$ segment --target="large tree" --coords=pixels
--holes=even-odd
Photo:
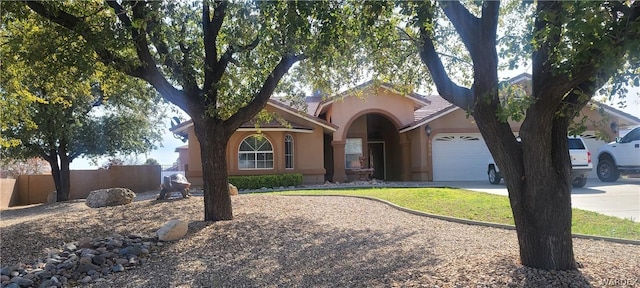
[[[89,49],[84,41],[68,31],[57,31],[46,25],[47,21],[26,14],[18,9],[10,13],[3,11],[1,54],[0,91],[1,100],[0,113],[2,121],[0,143],[2,147],[0,155],[3,160],[28,159],[34,157],[40,157],[48,162],[55,185],[58,201],[68,201],[71,186],[69,164],[78,157],[95,157],[120,153],[142,153],[153,149],[160,139],[162,110],[156,102],[160,99],[154,90],[142,81],[135,80],[96,62],[93,50]]]
[[[440,95],[455,105],[468,111],[473,117],[490,151],[504,176],[515,221],[520,249],[521,263],[531,267],[555,270],[576,269],[571,238],[571,169],[567,139],[570,124],[597,91],[606,83],[616,77],[638,81],[638,65],[640,58],[640,2],[599,2],[589,1],[569,2],[537,1],[529,36],[524,43],[530,47],[533,70],[532,93],[519,115],[524,117],[519,134],[521,141],[517,140],[507,121],[509,107],[499,95],[499,82],[498,75],[499,59],[497,50],[499,46],[497,30],[500,20],[500,2],[486,1],[464,5],[458,2],[443,1],[429,3],[421,2],[401,2],[400,6],[405,14],[410,16],[407,26],[401,28],[405,39],[411,39],[419,57],[428,69]],[[446,67],[452,60],[469,59],[472,76],[467,86],[454,81],[456,73]],[[445,43],[457,34],[466,52],[461,56],[454,50],[447,50]],[[506,31],[503,37],[515,36]],[[455,29],[453,35],[446,25]],[[444,14],[448,22],[439,16]]]
[[[232,208],[228,192],[227,163],[224,158],[228,140],[241,124],[251,119],[262,110],[284,76],[294,64],[302,60],[317,64],[309,68],[327,71],[336,67],[326,79],[359,79],[344,73],[346,65],[340,65],[358,51],[352,48],[360,37],[360,30],[353,29],[355,21],[365,19],[382,6],[377,3],[355,3],[328,1],[202,1],[161,1],[49,2],[25,2],[33,11],[74,32],[94,45],[94,49],[102,62],[129,75],[145,80],[158,90],[163,97],[183,110],[191,117],[201,149],[204,187],[204,218],[211,221],[233,219]]]

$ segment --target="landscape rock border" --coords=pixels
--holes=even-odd
[[[150,237],[134,234],[124,236],[116,234],[109,237],[101,239],[84,238],[64,245],[57,249],[48,249],[47,256],[39,259],[30,264],[21,263],[11,266],[5,266],[0,269],[0,278],[2,287],[63,287],[102,281],[106,281],[105,277],[112,273],[118,273],[146,263],[148,257],[158,255],[158,248],[164,244],[155,237]]]

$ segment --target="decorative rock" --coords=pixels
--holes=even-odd
[[[72,252],[76,250],[77,248],[77,246],[72,243],[68,243],[64,246],[64,250]]]
[[[136,196],[134,192],[126,188],[113,188],[109,189],[103,189],[91,191],[86,199],[86,205],[92,208],[96,208],[110,206],[125,205],[131,203],[134,197]]]
[[[5,275],[9,276],[11,272],[11,269],[8,267],[2,267],[0,270],[0,275]]]
[[[105,263],[106,261],[107,260],[103,257],[99,255],[92,258],[93,265],[94,264],[99,266]]]
[[[34,281],[18,276],[14,277],[11,280],[12,283],[15,283],[21,286],[32,286],[34,283]]]
[[[0,269],[0,288],[11,287],[17,288],[24,287],[38,287],[42,288],[59,287],[65,287],[71,283],[75,284],[105,281],[103,277],[107,277],[111,273],[125,271],[125,267],[130,268],[148,263],[144,258],[150,255],[159,255],[154,248],[159,246],[158,238],[132,234],[127,236],[116,235],[103,239],[96,239],[84,238],[79,241],[65,244],[58,248],[45,248],[45,257],[33,261],[31,265],[21,264],[5,266]],[[115,247],[111,244],[115,244],[121,247]],[[74,244],[77,249],[73,248]]]
[[[52,273],[49,271],[38,271],[40,272],[35,272],[35,275],[39,277],[41,279],[51,278],[52,277]]]
[[[123,272],[125,270],[123,265],[119,264],[114,265],[111,269],[114,272]]]
[[[84,284],[88,283],[92,281],[92,277],[88,276],[83,277],[79,282],[82,283],[84,283]]]
[[[234,195],[238,195],[238,188],[232,184],[230,182],[229,184],[229,195],[234,196]]]
[[[78,272],[85,273],[86,273],[92,270],[97,270],[101,268],[97,266],[92,264],[80,264],[78,268]]]
[[[90,238],[86,237],[79,239],[77,247],[80,248],[93,248],[93,240]]]
[[[47,287],[58,287],[60,283],[58,282],[57,278],[53,277],[51,279],[41,282],[43,283],[39,286],[43,288]]]
[[[123,243],[122,241],[115,239],[110,239],[108,243],[107,244],[108,246],[117,247],[122,247]]]
[[[140,254],[141,253],[141,249],[139,247],[133,246],[129,246],[125,248],[120,250],[119,253],[122,255],[134,255],[136,256]]]
[[[175,219],[168,222],[161,228],[157,231],[158,239],[161,241],[172,241],[180,239],[186,235],[188,229],[188,225],[186,221]]]
[[[79,263],[82,264],[90,264],[94,261],[92,261],[92,257],[81,257]]]
[[[122,265],[130,263],[129,262],[129,260],[127,259],[121,258],[117,258],[119,259],[116,259],[115,263]]]
[[[98,254],[100,254],[95,250],[86,248],[82,250],[81,255],[83,257],[92,257]]]

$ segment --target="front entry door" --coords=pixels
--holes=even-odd
[[[378,142],[368,142],[369,162],[369,167],[374,168],[374,171],[372,177],[379,180],[385,180],[386,176],[385,165],[385,157],[384,142],[380,141]]]

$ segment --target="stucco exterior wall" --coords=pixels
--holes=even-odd
[[[286,120],[292,121],[313,127],[311,133],[291,131],[261,131],[263,136],[267,138],[272,145],[274,153],[274,169],[239,169],[238,164],[238,150],[241,143],[245,138],[258,133],[257,131],[237,131],[230,137],[225,154],[228,168],[228,175],[261,175],[276,174],[299,173],[303,174],[303,181],[308,184],[323,183],[326,172],[324,168],[323,137],[323,129],[314,124],[298,119],[288,114],[282,113],[282,117]],[[203,186],[203,179],[200,148],[200,144],[195,135],[193,126],[188,128],[189,146],[189,155],[190,159],[188,168],[185,175],[194,186]],[[288,134],[294,138],[294,169],[285,169],[284,148],[284,137]],[[274,111],[275,109],[267,105],[267,110]]]
[[[427,136],[424,131],[424,126],[406,132],[410,147],[410,172],[409,179],[412,181],[429,181],[429,175],[433,175],[432,174],[428,160],[430,158],[427,142],[428,144]]]
[[[362,91],[362,97],[350,96],[339,100],[335,100],[330,109],[331,122],[339,127],[334,136],[334,141],[344,141],[346,137],[346,133],[354,120],[363,115],[370,113],[378,113],[385,116],[390,120],[399,128],[414,121],[414,101],[407,97],[404,97],[382,87],[378,87],[377,92],[372,90],[374,88],[369,88]]]
[[[239,131],[234,134],[229,143],[226,155],[229,166],[229,175],[240,175],[298,173],[305,175],[305,183],[319,183],[324,180],[325,168],[329,179],[335,182],[341,182],[352,179],[355,174],[345,168],[345,142],[347,138],[362,138],[362,153],[365,158],[365,168],[371,164],[369,149],[374,152],[381,149],[372,142],[384,142],[386,176],[384,180],[393,181],[403,180],[422,181],[433,181],[433,168],[432,141],[443,133],[480,133],[474,120],[465,110],[457,109],[436,118],[415,129],[398,134],[397,131],[408,125],[414,125],[415,100],[410,97],[405,97],[383,87],[375,88],[371,86],[342,98],[320,105],[321,116],[338,127],[335,132],[325,135],[328,130],[307,121],[284,110],[267,105],[266,110],[277,113],[286,119],[314,127],[313,133],[290,133],[295,139],[295,159],[294,170],[284,169],[284,136],[286,132],[264,131],[274,148],[274,169],[256,170],[238,170],[238,155],[237,150],[241,140],[255,132]],[[602,133],[608,136],[611,140],[617,136],[610,126],[614,121],[620,129],[638,124],[635,119],[616,112],[603,114],[591,104],[586,106],[576,121],[586,116],[584,123],[589,133]],[[189,150],[190,164],[186,175],[194,184],[201,183],[202,174],[199,145],[191,127],[189,131]],[[509,121],[510,129],[517,135],[520,129],[520,123]],[[384,131],[382,136],[372,136],[371,131]],[[425,125],[430,125],[431,134],[426,136]],[[369,122],[384,123],[384,129],[379,125],[374,127]],[[385,121],[375,120],[380,115]]]

